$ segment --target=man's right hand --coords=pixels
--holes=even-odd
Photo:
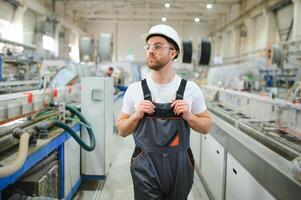
[[[155,110],[155,106],[154,105],[151,101],[147,100],[143,100],[137,105],[135,113],[134,112],[133,116],[136,120],[140,120],[144,115],[144,113],[153,114]]]

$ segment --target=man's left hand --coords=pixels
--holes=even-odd
[[[173,110],[176,115],[178,115],[182,114],[183,118],[187,121],[189,121],[191,117],[192,114],[189,109],[189,105],[187,101],[185,100],[176,100],[172,102],[171,107],[175,107],[174,108]]]

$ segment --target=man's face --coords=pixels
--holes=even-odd
[[[159,36],[155,36],[148,39],[146,46],[146,52],[147,64],[149,68],[157,71],[161,69],[169,63],[173,58],[176,51],[174,50],[165,38]]]

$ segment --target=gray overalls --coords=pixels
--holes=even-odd
[[[170,107],[171,103],[163,103],[165,104],[154,103],[155,107],[155,112],[151,115],[145,114],[141,120],[133,134],[136,147],[133,154],[131,162],[131,172],[134,186],[135,200],[186,200],[193,184],[194,170],[194,160],[189,143],[190,130],[186,121],[180,116],[175,115],[172,108]],[[145,79],[141,81],[145,101],[146,100],[151,100],[151,95]],[[177,92],[176,99],[182,99],[187,81],[182,78],[180,86]]]

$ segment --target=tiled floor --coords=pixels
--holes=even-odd
[[[133,200],[133,190],[132,181],[130,173],[130,159],[134,146],[133,140],[132,136],[128,136],[127,138],[123,138],[116,136],[115,141],[116,141],[115,146],[119,148],[117,150],[116,156],[113,162],[106,180],[102,189],[100,187],[94,191],[83,190],[77,194],[76,200],[92,200],[90,199],[99,200]],[[197,175],[195,173],[195,178],[193,187],[189,196],[188,200],[205,200],[209,199]],[[95,188],[98,188],[96,183]],[[100,183],[98,186],[101,186]]]

